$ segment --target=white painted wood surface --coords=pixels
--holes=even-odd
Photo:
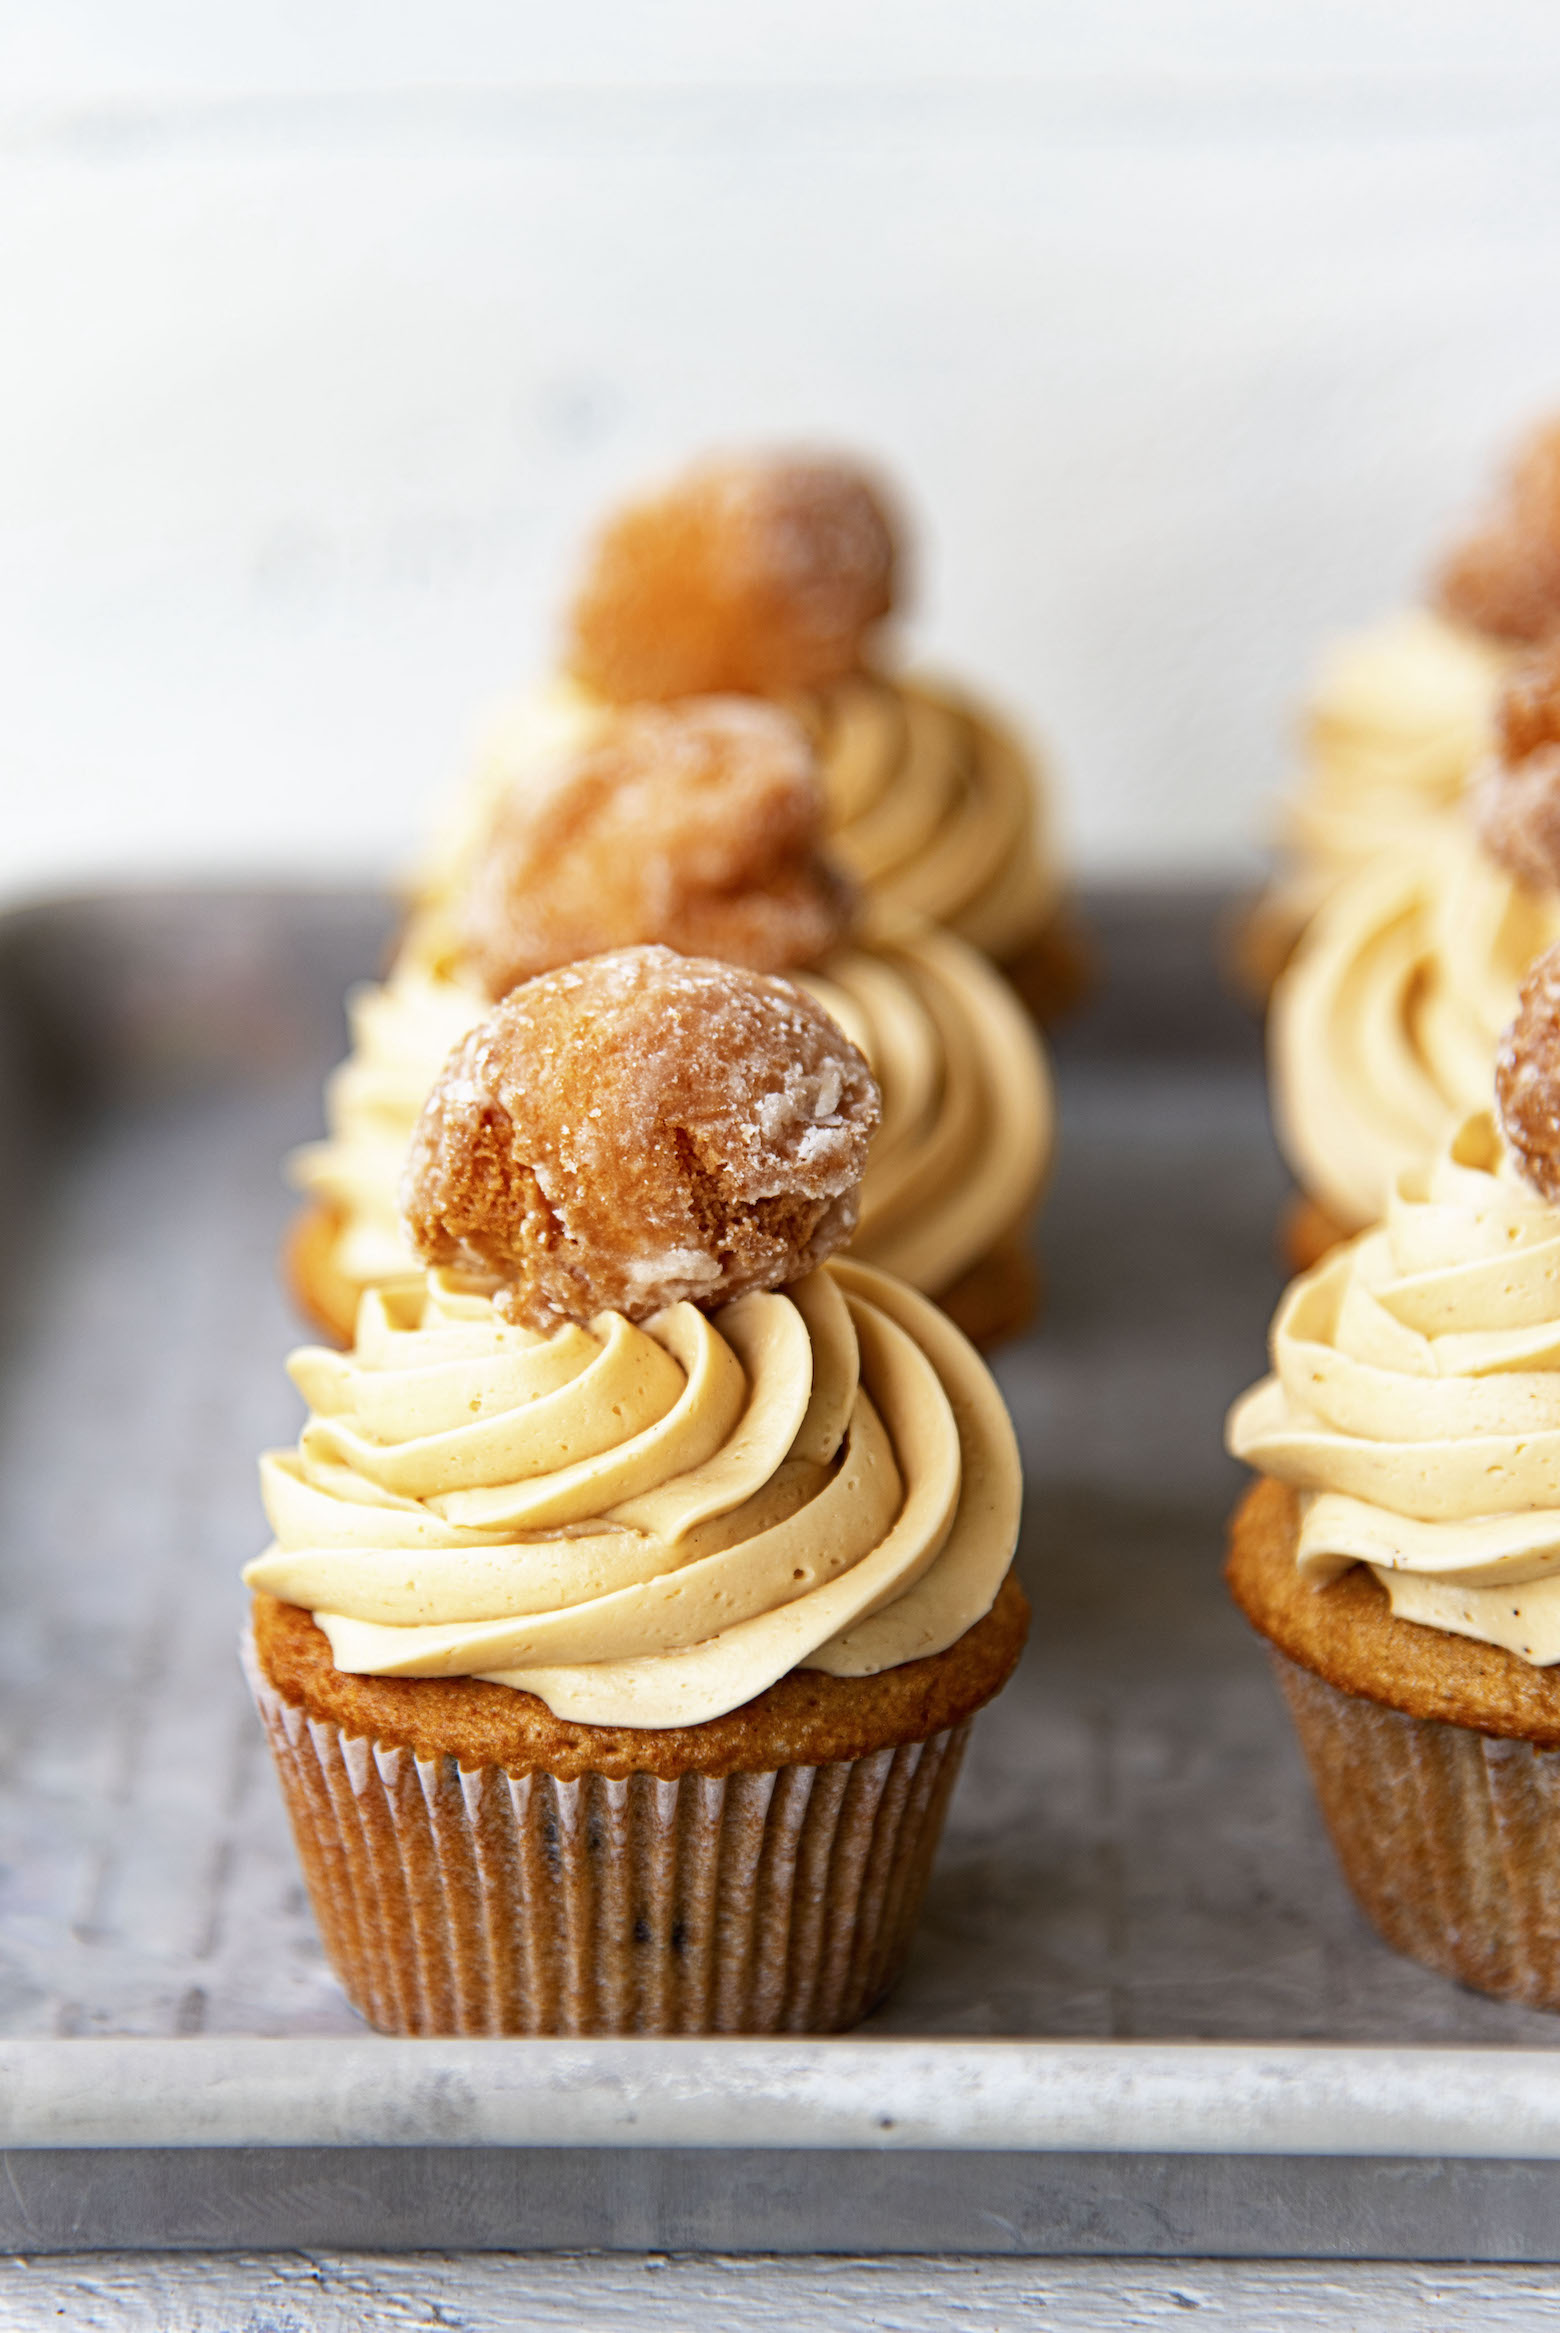
[[[711,439],[820,435],[880,452],[907,483],[925,541],[914,643],[994,685],[1053,742],[1077,849],[1090,867],[1234,865],[1282,768],[1284,725],[1320,637],[1411,589],[1515,426],[1559,395],[1560,17],[1544,0],[1332,0],[1292,11],[1197,0],[1036,9],[1028,0],[754,0],[499,7],[496,0],[202,11],[189,0],[33,0],[0,13],[0,648],[6,664],[4,890],[146,868],[369,868],[405,852],[481,708],[543,662],[553,609],[584,528],[619,489]]]
[[[716,2327],[739,2333],[962,2333],[1021,2333],[1123,2333],[1196,2323],[1214,2333],[1409,2333],[1487,2327],[1503,2333],[1550,2333],[1560,2309],[1560,2271],[1369,2265],[1343,2271],[1311,2264],[880,2260],[487,2255],[474,2257],[290,2255],[208,2257],[101,2255],[0,2264],[0,2318],[9,2333],[68,2324],[74,2333],[333,2333],[406,2333],[435,2326],[451,2333],[677,2333]]]

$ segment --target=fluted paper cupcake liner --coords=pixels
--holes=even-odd
[[[1388,1943],[1405,1954],[1478,1990],[1546,2009],[1560,2009],[1560,1752],[1444,1722],[1407,1715],[1344,1691],[1275,1651],[1271,1653],[1344,1874],[1360,1906]]]
[[[969,1727],[847,1761],[712,1778],[517,1775],[372,1743],[309,1715],[270,1686],[246,1644],[246,1669],[269,1740],[325,1951],[351,2003],[377,2028],[402,2035],[835,2032],[858,2022],[894,1983],[909,1945]]]

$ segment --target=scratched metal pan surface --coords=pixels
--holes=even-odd
[[[654,2116],[553,2149],[461,2120],[422,2131],[413,2103],[387,2135],[326,2105],[333,2041],[374,2048],[326,1972],[234,1651],[243,1609],[237,1571],[262,1538],[253,1458],[299,1420],[281,1360],[298,1333],[275,1276],[286,1149],[319,1129],[321,1076],[345,1045],[342,992],[383,960],[392,912],[370,894],[184,891],[37,904],[0,923],[0,2130],[14,2151],[0,2243],[401,2240],[637,2243],[941,2245],[977,2249],[1264,2249],[1257,2163],[1289,2250],[1398,2249],[1410,2238],[1403,2197],[1461,2254],[1548,2257],[1558,2189],[1545,2165],[1496,2212],[1464,2161],[1465,2204],[1388,2169],[1435,2144],[1434,2114],[1363,2147],[1377,2171],[1346,2179],[1347,2122],[1298,2146],[1319,2201],[1297,2224],[1287,2143],[1185,2106],[1186,2167],[1122,2088],[1116,2122],[1067,2119],[1097,2043],[1104,2068],[1168,2063],[1142,2044],[1251,2044],[1213,2055],[1238,2092],[1275,2043],[1372,2045],[1370,2089],[1441,2050],[1445,2096],[1477,2092],[1480,2048],[1552,2049],[1556,2021],[1477,1997],[1392,1955],[1362,1924],[1336,1876],[1266,1664],[1219,1587],[1220,1536],[1240,1479],[1219,1444],[1226,1403],[1259,1369],[1277,1282],[1272,1229],[1285,1184],[1267,1129],[1258,1033],[1215,969],[1222,902],[1195,894],[1108,894],[1087,903],[1105,978],[1055,1046],[1063,1141],[1038,1240],[1048,1287],[1043,1319],[995,1364],[1024,1442],[1028,1489],[1020,1561],[1036,1617],[1022,1671],[977,1729],[907,1977],[860,2042],[941,2039],[952,2101],[962,2062],[991,2111],[960,2127],[886,2113],[849,2208],[798,2172],[810,2128],[835,2163],[858,2142],[825,2111],[777,2122],[779,2085],[835,2064],[858,2102],[873,2076],[823,2045],[722,2044],[694,2081],[739,2095],[746,2152]],[[687,2085],[673,2045],[584,2043],[567,2062],[581,2096],[631,2063]],[[210,2121],[211,2085],[253,2083],[223,2037],[265,2037],[269,2107]],[[462,2170],[464,2140],[533,2150],[526,2208]],[[1050,2164],[1025,2196],[994,2209],[996,2157]],[[576,2178],[567,2165],[659,2149],[663,2170]],[[1510,2155],[1560,2153],[1514,2105]],[[910,2058],[881,2050],[883,2097],[898,2097]],[[899,2144],[921,2164],[912,2190],[882,2170]],[[97,2037],[142,2037],[148,2050],[81,2056]],[[789,2177],[736,2176],[773,2144]],[[410,2211],[406,2144],[431,2146]],[[317,2167],[335,2146],[352,2165],[337,2192]],[[418,2044],[414,2064],[436,2074],[441,2044]],[[699,2189],[701,2147],[726,2166]]]

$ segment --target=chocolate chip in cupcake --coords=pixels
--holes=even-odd
[[[881,1116],[878,1090],[866,1061],[816,1002],[786,981],[653,946],[625,949],[551,972],[515,988],[451,1053],[417,1125],[402,1185],[403,1220],[422,1260],[497,1278],[496,1306],[509,1319],[540,1330],[614,1308],[636,1322],[681,1299],[713,1306],[803,1277],[851,1237],[869,1142]]]
[[[853,465],[816,456],[706,461],[659,495],[628,505],[605,530],[572,611],[568,662],[577,679],[617,703],[731,692],[770,694],[817,687],[860,668],[871,632],[893,606],[900,555],[896,528],[881,488]]]

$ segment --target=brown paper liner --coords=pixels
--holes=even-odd
[[[1560,1751],[1397,1710],[1345,1691],[1269,1646],[1344,1875],[1361,1909],[1393,1948],[1480,1991],[1550,2010],[1560,2009]]]
[[[268,1683],[246,1639],[245,1665],[275,1761],[326,1956],[351,2003],[370,2023],[391,2034],[528,2035],[831,2032],[856,2024],[894,1984],[907,1952],[970,1725],[966,1722],[927,1739],[840,1762],[737,1775],[558,1779],[377,1745],[309,1715]]]

